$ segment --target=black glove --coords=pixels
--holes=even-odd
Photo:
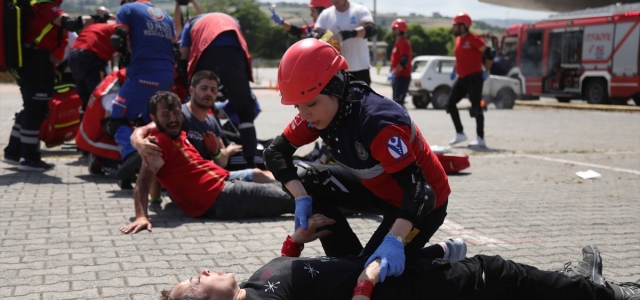
[[[128,54],[120,54],[119,67],[122,68],[126,68],[130,63],[130,55]]]
[[[358,33],[357,32],[356,30],[344,30],[339,32],[339,33],[342,37],[342,41],[352,38],[356,37]]]
[[[187,75],[188,69],[188,60],[181,60],[183,59],[179,60],[176,66],[176,71],[178,75],[183,77],[186,78],[187,78],[188,74]]]
[[[91,15],[89,16],[93,19],[94,23],[105,23],[109,20],[111,16],[108,14],[97,14],[95,15]]]

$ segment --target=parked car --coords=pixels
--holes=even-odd
[[[447,105],[451,89],[455,80],[450,80],[450,75],[454,67],[455,61],[455,57],[445,56],[416,56],[412,62],[412,77],[408,92],[412,97],[412,102],[416,108],[426,108],[430,102],[434,109],[445,109]],[[513,108],[515,101],[518,97],[520,90],[520,84],[518,80],[512,78],[501,76],[491,75],[483,84],[483,98],[487,104],[492,103],[499,109],[509,109]]]

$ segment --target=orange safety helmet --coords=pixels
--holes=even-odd
[[[470,27],[472,25],[472,21],[470,17],[467,13],[462,12],[458,14],[453,18],[452,24],[464,24],[468,27]]]
[[[339,54],[337,50],[327,43],[319,40],[310,38],[299,41],[294,44],[286,51],[281,60],[278,70],[278,83],[282,97],[280,102],[285,105],[295,105],[305,103],[314,99],[325,87],[330,80],[338,71],[347,69],[348,65],[345,59]]]
[[[321,7],[328,8],[332,6],[333,6],[331,0],[311,0],[309,4],[308,3],[308,7],[313,8]]]
[[[391,28],[395,28],[404,33],[405,32],[407,31],[407,25],[404,19],[395,19],[391,24]]]

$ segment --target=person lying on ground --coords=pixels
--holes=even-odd
[[[503,259],[499,256],[478,255],[457,261],[424,257],[407,263],[407,269],[400,277],[390,277],[383,282],[379,282],[385,275],[380,273],[380,259],[376,260],[365,268],[366,257],[352,257],[343,258],[323,257],[307,258],[299,257],[304,244],[331,234],[327,230],[316,230],[336,221],[318,214],[310,216],[307,230],[300,227],[283,243],[282,252],[283,257],[273,259],[258,270],[245,282],[238,284],[233,273],[206,270],[177,284],[170,289],[161,291],[160,300],[212,299],[278,299],[282,300],[305,299],[350,299],[355,300],[378,299],[560,299],[593,299],[632,300],[640,296],[640,285],[636,283],[618,283],[603,280],[601,255],[595,246],[584,246],[582,260],[576,269],[565,268],[562,272],[543,271],[531,266]],[[433,245],[423,249],[440,246]]]

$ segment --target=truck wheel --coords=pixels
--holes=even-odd
[[[609,102],[609,95],[608,95],[606,82],[602,79],[592,79],[588,81],[584,90],[584,96],[589,104],[605,104]]]
[[[640,106],[640,94],[637,94],[632,97],[632,98],[634,101],[636,105],[636,106]]]
[[[557,102],[564,103],[569,103],[571,101],[571,97],[557,97],[555,98],[559,101]]]
[[[426,109],[431,100],[428,94],[422,94],[420,95],[416,95],[412,96],[412,101],[414,106],[419,109]]]
[[[498,93],[496,97],[495,96],[494,104],[496,107],[496,109],[512,109],[515,103],[515,101],[517,97],[515,93],[509,88],[502,88]]]
[[[431,101],[434,109],[446,109],[449,100],[450,90],[451,89],[447,88],[442,87],[444,88],[439,88],[435,91],[433,93]]]

